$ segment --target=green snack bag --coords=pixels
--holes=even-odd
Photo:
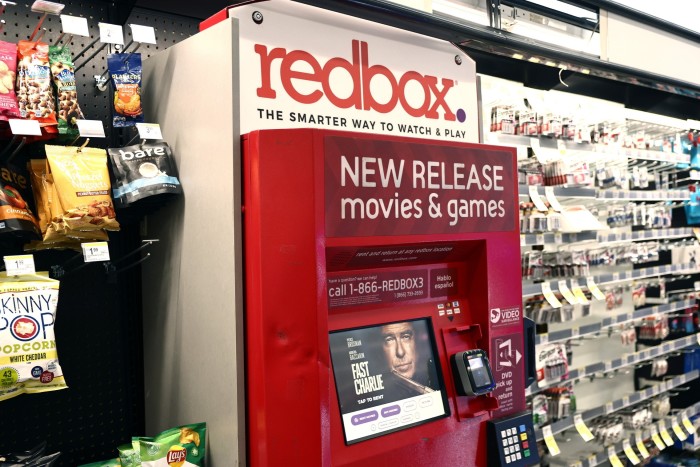
[[[134,467],[141,464],[135,464],[136,458],[136,453],[135,449],[132,444],[125,444],[118,447],[119,454],[119,458],[121,462],[121,467]]]
[[[138,438],[140,449],[141,466],[146,467],[187,467],[204,465],[206,436],[206,423],[199,423],[173,428],[165,431],[153,438]]]
[[[109,460],[101,461],[93,463],[82,465],[78,467],[123,467],[123,464],[121,464],[119,459],[111,459]]]
[[[76,137],[80,134],[77,125],[77,120],[84,118],[83,114],[78,104],[76,82],[74,71],[74,66],[70,51],[67,46],[61,46],[51,45],[49,48],[49,60],[52,79],[56,88],[57,103],[56,110],[59,134],[71,137]]]
[[[133,452],[132,467],[141,467],[140,446],[139,439],[135,437],[132,437],[132,448]]]

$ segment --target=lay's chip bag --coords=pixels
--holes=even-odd
[[[78,467],[123,467],[119,459],[111,459],[109,460],[101,461],[93,463],[82,465]]]
[[[199,423],[170,429],[152,438],[137,438],[139,448],[142,467],[182,467],[203,466],[205,457],[206,423]]]

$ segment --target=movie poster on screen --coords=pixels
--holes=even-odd
[[[444,387],[436,358],[432,329],[427,318],[332,332],[330,336],[330,348],[339,404],[346,443],[350,444],[441,418],[449,414]]]

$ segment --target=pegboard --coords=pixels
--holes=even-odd
[[[0,452],[27,450],[45,439],[48,443],[47,452],[63,452],[56,466],[74,467],[85,463],[117,457],[117,445],[130,442],[131,436],[156,434],[144,432],[143,361],[143,345],[140,267],[135,267],[116,275],[107,274],[104,264],[94,262],[62,278],[56,320],[56,341],[60,361],[69,389],[36,395],[22,395],[0,403]],[[104,121],[106,139],[91,139],[90,147],[120,147],[136,133],[128,129],[111,129],[111,90],[99,91],[94,77],[105,72],[109,45],[76,72],[79,103],[86,119]],[[196,33],[198,29],[198,20],[135,8],[126,23],[154,26],[158,45],[142,45],[138,50],[144,59]],[[87,17],[91,37],[73,37],[70,49],[74,56],[99,36],[98,22],[114,23],[117,16],[115,1],[64,1],[63,14]],[[11,42],[29,38],[41,15],[30,11],[31,3],[19,3],[15,6],[8,5],[2,18],[6,23],[0,39]],[[141,245],[138,222],[142,213],[127,215],[118,210],[117,217],[123,227],[120,232],[110,234],[110,253],[113,261],[117,261]],[[72,258],[78,253],[65,251],[35,252],[37,271],[70,263],[74,267],[82,262]],[[60,17],[48,16],[42,26],[47,29],[41,41],[52,43],[58,38],[61,28]],[[31,158],[45,158],[44,143],[33,143],[25,146],[17,157],[19,165]],[[0,242],[0,255],[20,254],[20,247]],[[74,62],[78,66],[97,51],[101,45],[98,41]],[[121,269],[139,259],[138,254],[118,264]],[[130,27],[124,26],[125,44],[131,41]],[[8,142],[0,140],[0,149]]]

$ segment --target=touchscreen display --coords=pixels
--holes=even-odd
[[[332,363],[346,444],[350,444],[414,426],[449,415],[445,389],[437,360],[432,326],[428,319],[417,319],[333,332],[329,336]]]

